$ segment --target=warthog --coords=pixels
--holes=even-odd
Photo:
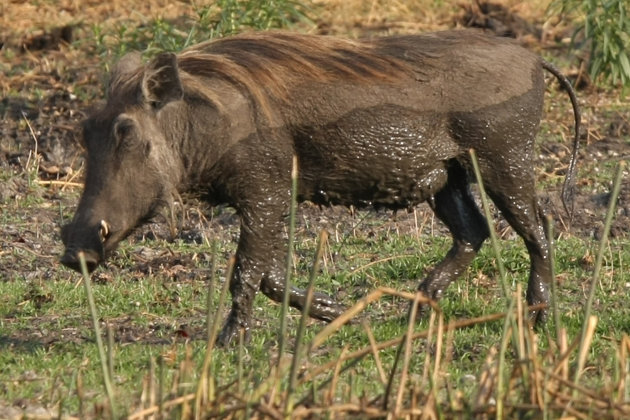
[[[274,301],[282,300],[287,248],[285,229],[290,200],[292,160],[298,157],[298,198],[322,205],[369,206],[408,210],[425,200],[453,234],[453,247],[418,287],[427,296],[438,300],[449,284],[463,272],[490,233],[468,187],[473,180],[469,150],[475,148],[488,194],[513,228],[524,240],[532,263],[526,299],[530,305],[548,302],[551,271],[543,218],[535,193],[534,149],[545,89],[543,69],[551,71],[571,95],[576,121],[574,152],[569,173],[573,174],[580,121],[576,98],[569,82],[554,67],[512,41],[469,31],[451,31],[419,35],[396,36],[360,41],[282,32],[253,33],[202,43],[179,54],[163,53],[144,65],[136,53],[122,58],[111,75],[106,104],[83,123],[83,138],[88,157],[85,188],[73,220],[61,230],[66,250],[60,262],[74,269],[79,269],[78,252],[83,251],[91,271],[133,230],[184,191],[200,191],[213,204],[224,203],[234,207],[242,220],[234,273],[230,281],[232,308],[218,340],[225,345],[236,338],[240,329],[250,331],[253,297],[259,289]],[[309,314],[328,322],[340,314],[343,308],[326,295],[316,294]],[[298,309],[304,305],[305,292],[292,288],[289,303]],[[531,313],[533,321],[543,321],[547,312],[542,308]]]

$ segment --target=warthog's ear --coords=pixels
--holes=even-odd
[[[183,89],[178,71],[176,55],[172,53],[162,53],[148,64],[142,84],[142,89],[143,99],[148,103],[157,108],[160,108],[170,101],[178,100],[183,97]]]

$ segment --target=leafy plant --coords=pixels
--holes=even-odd
[[[207,4],[194,6],[195,18],[182,24],[158,18],[139,26],[129,26],[123,23],[108,31],[100,25],[94,26],[93,31],[95,36],[97,49],[106,60],[119,57],[132,50],[142,50],[145,56],[151,56],[163,51],[178,51],[198,42],[233,34],[249,29],[262,30],[287,27],[301,20],[309,20],[307,15],[309,8],[308,3],[291,0],[218,0]]]
[[[294,23],[307,17],[308,6],[300,2],[288,0],[220,0],[206,6],[200,7],[197,11],[199,17],[197,27],[202,34],[214,36],[222,36],[236,33],[248,28],[260,30],[287,27]]]
[[[550,6],[550,13],[564,15],[576,21],[578,26],[573,36],[573,42],[579,35],[583,35],[590,49],[588,64],[589,73],[592,79],[607,82],[614,85],[621,84],[625,91],[630,85],[630,28],[629,3],[625,0],[553,0]]]

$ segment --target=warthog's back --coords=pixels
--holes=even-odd
[[[244,88],[254,97],[264,103],[274,99],[287,101],[290,107],[299,106],[303,101],[308,108],[321,97],[336,104],[334,111],[338,114],[362,100],[362,106],[369,106],[370,96],[375,96],[377,101],[387,98],[392,103],[408,106],[412,103],[419,110],[427,109],[436,112],[468,111],[508,101],[533,89],[542,89],[540,60],[537,56],[508,39],[488,37],[475,31],[448,31],[430,34],[397,36],[360,41],[277,32],[260,32],[216,40],[195,47],[180,56],[180,67],[194,75],[208,74],[214,77],[222,77]],[[309,109],[309,115],[313,116],[314,109]]]

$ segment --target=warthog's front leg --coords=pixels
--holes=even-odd
[[[266,296],[278,302],[283,301],[287,251],[287,238],[283,235],[285,224],[284,205],[268,207],[263,211],[259,208],[252,212],[242,211],[241,233],[236,256],[236,264],[230,285],[230,291],[232,295],[232,307],[218,340],[219,345],[226,345],[238,339],[240,329],[248,340],[252,321],[252,311],[254,296],[260,288]],[[330,296],[315,292],[309,313],[311,317],[326,321],[331,321],[342,313],[343,309]],[[301,310],[305,306],[306,294],[304,290],[293,287],[290,289],[289,302],[291,306]]]

